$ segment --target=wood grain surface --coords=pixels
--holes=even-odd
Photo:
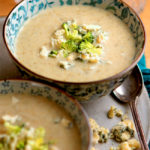
[[[150,68],[150,41],[149,43],[150,35],[150,11],[149,13],[150,9],[150,0],[147,0],[146,5],[143,12],[140,15],[143,22],[145,26],[147,37],[147,42],[145,51],[146,59],[147,67]],[[0,16],[7,16],[10,11],[16,4],[17,3],[13,0],[0,0]],[[15,0],[18,1],[20,0]]]

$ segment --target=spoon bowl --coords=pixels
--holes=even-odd
[[[143,85],[143,79],[140,71],[137,65],[133,70],[131,74],[128,77],[120,86],[116,88],[113,92],[114,95],[117,99],[118,100],[122,102],[129,103],[129,105],[131,109],[131,111],[135,125],[139,139],[141,146],[142,150],[149,150],[148,145],[147,145],[143,130],[141,122],[139,116],[136,106],[136,102],[142,91]]]
[[[143,79],[140,71],[137,65],[133,70],[132,72],[124,82],[117,88],[113,91],[113,93],[120,101],[128,103],[128,102],[133,101],[137,98],[136,97],[140,96],[141,93],[143,88]]]

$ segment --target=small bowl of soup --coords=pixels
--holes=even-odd
[[[74,0],[62,1],[41,0],[37,1],[23,1],[13,9],[7,18],[4,27],[4,39],[9,52],[17,66],[35,78],[45,81],[64,90],[81,102],[94,99],[95,96],[103,96],[110,93],[115,88],[120,85],[133,69],[140,59],[143,53],[145,45],[145,31],[141,20],[134,10],[124,3],[118,0],[108,0],[102,1],[98,0],[94,1],[90,0],[82,0],[78,1]]]
[[[2,149],[27,149],[34,150],[32,149],[49,150],[90,150],[91,137],[90,133],[90,129],[88,119],[86,114],[79,104],[73,99],[67,95],[63,92],[57,89],[47,85],[27,80],[7,80],[5,81],[0,81],[0,144]]]

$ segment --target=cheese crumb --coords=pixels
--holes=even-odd
[[[116,113],[116,107],[115,106],[111,106],[111,107],[107,114],[108,118],[112,119],[115,115]]]
[[[96,150],[93,146],[91,149],[92,150]]]
[[[43,58],[47,58],[50,52],[50,50],[49,50],[44,46],[43,45],[40,51],[40,56]]]
[[[131,139],[127,141],[120,144],[119,145],[118,147],[110,147],[110,150],[136,150],[140,149],[141,146],[140,145],[139,141],[138,141],[135,139]]]
[[[51,146],[50,149],[51,150],[59,150],[59,148],[55,146]]]
[[[19,99],[13,96],[12,97],[12,104],[15,104],[19,102]]]
[[[132,137],[134,136],[135,130],[134,125],[132,120],[125,120],[119,123],[115,126],[112,128],[111,133],[111,138],[112,138],[118,142],[123,142],[128,140]]]
[[[108,118],[112,119],[114,116],[121,117],[123,116],[123,112],[121,110],[116,108],[115,106],[111,106],[110,109],[107,114]]]
[[[59,65],[60,67],[65,69],[66,70],[67,70],[72,67],[74,66],[74,64],[67,61],[59,61]]]
[[[103,143],[107,142],[107,141],[109,138],[109,130],[103,127],[100,127],[94,119],[90,118],[89,120],[91,128],[93,133],[93,137],[92,142],[94,145],[98,143]]]
[[[83,29],[91,31],[97,31],[101,29],[101,26],[97,25],[91,25],[93,24],[88,25],[84,24],[83,27]]]
[[[72,128],[73,127],[73,123],[69,120],[65,118],[62,118],[61,123],[65,128]]]

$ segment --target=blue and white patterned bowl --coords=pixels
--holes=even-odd
[[[82,145],[82,150],[90,150],[91,138],[91,132],[87,115],[82,108],[78,102],[60,90],[51,86],[37,82],[32,81],[28,80],[9,80],[3,81],[4,80],[0,81],[0,94],[5,94],[5,95],[10,93],[23,94],[29,94],[35,96],[41,96],[53,101],[57,104],[64,108],[71,116],[77,125],[81,135]]]
[[[4,39],[9,52],[15,62],[19,68],[31,76],[38,79],[42,79],[43,81],[47,81],[53,85],[54,85],[64,90],[80,101],[84,101],[92,99],[93,100],[95,96],[103,96],[110,93],[113,89],[120,85],[128,75],[129,75],[140,59],[144,51],[146,37],[145,36],[145,32],[144,27],[140,19],[133,9],[132,9],[126,4],[119,0],[24,0],[11,11],[6,20],[4,27]],[[129,28],[131,31],[136,42],[137,53],[135,55],[133,63],[127,68],[121,72],[113,76],[107,78],[103,80],[100,80],[92,82],[65,82],[49,78],[47,78],[36,73],[30,70],[31,69],[26,67],[18,61],[15,55],[15,47],[14,43],[20,28],[21,28],[26,21],[37,14],[42,10],[54,7],[65,5],[80,5],[78,4],[85,5],[89,5],[95,7],[101,7],[107,10],[107,11],[111,11],[114,15],[121,19]]]

